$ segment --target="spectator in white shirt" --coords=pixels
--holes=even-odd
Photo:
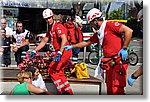
[[[7,25],[7,21],[6,18],[1,18],[0,23],[1,21],[1,28],[4,28],[6,31],[6,36],[8,37],[12,37],[13,31],[12,29],[6,26]]]
[[[8,65],[11,65],[11,56],[10,45],[13,32],[14,31],[10,28],[5,25],[7,25],[6,18],[1,18],[0,21],[0,29],[3,29],[5,32],[5,36],[3,40],[3,44],[5,45],[5,48],[3,48],[5,53],[3,53],[3,58],[1,58],[6,60],[2,60],[2,62],[1,66],[4,67],[8,67]]]

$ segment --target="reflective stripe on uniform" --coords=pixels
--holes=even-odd
[[[58,86],[57,85],[57,89],[61,89],[62,88],[66,85],[69,84],[67,80],[66,82]]]
[[[59,86],[58,84],[57,89],[60,89],[66,85],[62,84],[60,85]]]
[[[27,56],[21,56],[21,58],[25,58]]]
[[[72,57],[72,60],[78,60],[78,58],[76,57]]]
[[[65,91],[67,91],[71,89],[70,85],[69,87],[65,88]]]
[[[54,84],[56,84],[62,81],[59,79],[55,81],[54,80]]]
[[[67,80],[64,84],[65,85],[69,84]]]
[[[21,53],[26,55],[26,51],[24,51]]]

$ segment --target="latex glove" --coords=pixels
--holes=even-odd
[[[69,46],[64,46],[64,49],[69,50],[73,48],[73,46],[71,45],[67,45]]]
[[[130,78],[129,76],[127,80],[129,85],[132,86],[136,79],[133,79],[130,75]]]
[[[30,54],[30,59],[33,59],[36,53],[36,51],[34,49]]]
[[[127,58],[128,54],[127,49],[123,49],[123,48],[119,51],[118,56],[121,56],[123,58],[121,59],[125,61]]]
[[[62,52],[58,51],[58,53],[54,59],[52,60],[56,62],[57,62],[58,60],[59,62],[62,55]]]

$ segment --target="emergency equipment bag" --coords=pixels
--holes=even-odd
[[[79,27],[76,27],[74,23],[72,21],[68,21],[63,24],[64,26],[67,30],[67,38],[69,43],[71,44],[75,44],[80,42],[83,41],[83,34]]]
[[[71,73],[75,72],[76,77],[81,79],[86,78],[90,78],[88,74],[87,66],[86,63],[82,62],[83,63],[77,64],[76,63],[75,67],[71,72]]]
[[[115,64],[119,64],[122,63],[122,62],[125,63],[125,62],[122,61],[121,57],[116,55],[116,56],[112,56],[112,57],[104,57],[101,60],[100,66],[102,69],[104,69],[104,70],[109,70],[110,68],[113,67]],[[126,63],[127,63],[127,62]]]
[[[105,57],[101,59],[100,67],[105,70],[109,70],[111,68],[110,64],[113,62],[112,58],[105,58]]]

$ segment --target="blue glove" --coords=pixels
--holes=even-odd
[[[121,49],[118,54],[118,56],[121,56],[123,58],[121,59],[125,61],[127,58],[128,54],[127,49]]]
[[[69,46],[64,46],[64,49],[69,50],[73,48],[73,46],[71,45],[67,45]]]
[[[30,59],[33,59],[36,53],[36,52],[37,51],[33,50],[30,55]]]
[[[136,79],[133,79],[130,75],[130,78],[129,76],[127,80],[129,85],[132,86]]]
[[[52,60],[55,62],[60,61],[60,57],[62,56],[62,52],[58,51],[58,53],[54,59]]]

